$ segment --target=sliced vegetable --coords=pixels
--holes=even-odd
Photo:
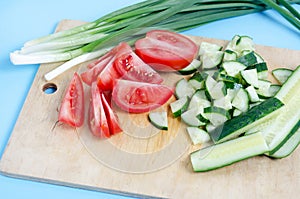
[[[149,115],[149,119],[152,124],[159,129],[164,130],[168,130],[168,121],[167,112],[165,111],[161,112],[150,112]]]
[[[248,67],[253,65],[256,64],[257,64],[257,58],[254,51],[250,51],[250,53],[246,53],[246,54],[241,56],[236,59],[239,62]]]
[[[300,67],[298,66],[297,68],[275,96],[276,97],[282,100],[286,104],[283,108],[282,113],[272,120],[272,122],[269,126],[262,130],[264,136],[269,146],[271,153],[278,150],[279,146],[283,145],[285,143],[286,139],[293,131],[292,129],[299,123],[300,117],[300,111],[299,106],[300,102],[300,98],[296,90],[299,90],[300,76]]]
[[[125,80],[117,80],[117,81],[112,93],[112,98],[115,103],[123,110],[132,113],[141,113],[150,111],[166,103],[170,98],[173,94],[173,90],[167,86],[158,84],[153,84],[142,82],[137,82]]]
[[[190,137],[193,144],[193,145],[202,144],[207,142],[210,141],[210,137],[208,133],[204,130],[200,128],[196,127],[187,127],[187,131]]]
[[[189,101],[188,95],[184,97],[180,98],[177,100],[171,103],[170,104],[171,110],[173,114],[174,117],[178,117],[184,112],[188,109]]]
[[[86,71],[82,73],[81,72],[81,77],[84,82],[90,86],[95,81],[96,81],[98,76],[108,64],[112,64],[110,62],[114,60],[114,55],[110,55],[105,58],[101,59],[101,61],[98,60],[89,65],[92,68],[90,68]]]
[[[114,135],[119,133],[123,131],[122,130],[119,124],[119,122],[117,116],[113,110],[112,109],[109,103],[108,103],[106,98],[103,92],[99,95],[101,95],[101,99],[104,110],[108,123],[110,135]]]
[[[209,121],[215,126],[217,126],[221,125],[226,121],[230,119],[230,115],[228,111],[225,109],[219,107],[211,106],[209,107],[204,108],[204,114]]]
[[[89,109],[88,120],[89,127],[93,135],[100,138],[108,138],[111,136],[110,132],[108,119],[107,119],[104,108],[100,91],[95,81],[91,86],[91,96]]]
[[[66,90],[65,95],[62,101],[59,112],[58,119],[59,121],[67,124],[74,127],[79,127],[83,125],[84,121],[84,109],[85,111],[84,102],[84,95],[83,84],[81,79],[78,73],[74,73],[73,77],[70,82],[68,87]]]
[[[141,60],[132,50],[130,46],[127,43],[123,42],[119,44],[119,46],[118,51],[116,55],[116,58],[114,62],[114,66],[116,70],[120,75],[122,79],[124,79],[134,81],[146,82],[150,83],[159,84],[163,82],[163,78],[154,70],[148,65]]]
[[[201,65],[201,61],[196,59],[193,59],[193,60],[189,65],[182,69],[178,71],[180,74],[185,75],[193,74],[195,72],[199,69]]]
[[[224,52],[222,51],[207,51],[209,52],[205,52],[202,56],[201,54],[200,59],[202,63],[202,68],[205,69],[211,69],[219,65],[222,61],[224,54]]]
[[[272,73],[276,80],[279,80],[277,81],[281,84],[284,84],[289,77],[292,73],[293,71],[291,69],[283,68],[276,68],[278,69],[274,69],[272,72]]]
[[[188,83],[196,90],[204,88],[205,77],[202,76],[204,75],[198,72],[195,72],[192,77],[188,80]]]
[[[299,123],[298,121],[298,125],[295,126],[286,138],[285,142],[277,149],[279,150],[275,150],[269,153],[268,156],[274,158],[284,158],[290,155],[297,147],[300,143],[300,132]]]
[[[186,123],[189,126],[197,127],[206,125],[206,123],[201,121],[200,120],[198,117],[199,114],[203,112],[203,108],[194,107],[194,108],[188,110],[184,112],[181,116],[182,121]]]
[[[249,98],[248,94],[246,90],[242,88],[240,88],[237,92],[235,96],[232,101],[232,106],[238,109],[243,112],[244,112],[248,111],[249,107]]]
[[[136,52],[144,61],[155,69],[161,71],[169,71],[180,70],[188,66],[193,60],[196,56],[198,51],[198,47],[193,41],[186,37],[177,33],[172,32],[163,30],[154,30],[147,33],[145,38],[138,40],[135,44]]]
[[[242,55],[243,52],[248,51],[250,52],[255,50],[254,47],[254,43],[251,37],[247,36],[245,36],[235,35],[232,39],[228,44],[226,48],[227,49],[231,50],[237,53],[238,57]]]
[[[271,98],[250,109],[246,112],[225,122],[224,125],[219,126],[210,134],[212,139],[215,143],[219,143],[230,139],[238,137],[238,136],[252,128],[268,120],[277,116],[280,112],[280,108],[284,105],[281,101],[276,98]]]
[[[189,83],[185,78],[183,78],[177,82],[175,88],[175,95],[177,99],[179,99],[183,97],[187,97],[186,96],[190,97],[194,94],[195,90],[195,88],[190,84]]]
[[[236,139],[225,142],[215,145],[210,146],[191,153],[190,157],[192,165],[194,171],[198,172],[202,172],[211,170],[230,165],[233,163],[255,156],[263,154],[268,151],[268,147],[261,133],[257,133],[246,136],[240,137]]]
[[[254,86],[256,88],[258,88],[259,87],[257,70],[255,69],[251,69],[247,70],[241,71],[241,75],[244,80],[245,80],[247,84]]]
[[[239,73],[245,69],[247,68],[247,67],[239,62],[235,61],[225,61],[227,62],[223,62],[222,66],[225,70],[229,76],[238,77]]]

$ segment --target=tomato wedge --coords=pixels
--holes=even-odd
[[[198,47],[193,41],[186,37],[182,35],[177,33],[164,30],[155,30],[149,31],[146,35],[146,37],[139,40],[135,43],[135,51],[138,56],[146,63],[156,70],[163,71],[170,71],[179,70],[185,67],[192,62],[192,61],[196,56],[198,52]]]
[[[133,51],[132,48],[126,43],[124,42],[119,45],[119,51],[117,52],[115,62],[114,60],[114,65],[119,74],[122,76],[122,79],[144,82],[153,83],[159,84],[163,82],[163,78],[154,70],[147,64],[140,59]]]
[[[104,93],[101,93],[101,97],[103,108],[104,106],[104,111],[105,111],[108,122],[110,133],[112,135],[122,132],[122,130],[119,124],[118,119],[114,112],[107,101],[105,96]]]
[[[112,98],[119,107],[125,111],[132,113],[140,113],[147,112],[154,109],[159,107],[167,102],[173,94],[173,90],[167,86],[159,84],[153,84],[142,82],[137,82],[125,80],[117,80],[116,84],[112,93]]]
[[[91,97],[89,109],[88,119],[89,123],[89,127],[93,135],[97,137],[103,138],[107,138],[110,137],[110,133],[108,121],[106,117],[104,107],[103,107],[101,94],[95,81],[91,86]]]
[[[67,124],[73,127],[79,127],[83,125],[84,119],[84,93],[83,84],[81,79],[78,73],[74,73],[73,77],[67,89],[60,108],[58,119],[59,121]]]
[[[84,82],[88,85],[91,86],[92,82],[96,81],[98,76],[112,59],[113,57],[113,55],[109,56],[105,56],[107,57],[101,59],[101,61],[97,60],[95,62],[97,63],[93,63],[96,65],[94,65],[89,69],[81,74],[81,77],[83,81]]]
[[[114,65],[115,55],[109,62],[106,66],[100,73],[97,77],[97,82],[98,86],[101,90],[108,91],[113,89],[114,85],[116,80],[120,78],[121,76],[115,68]]]

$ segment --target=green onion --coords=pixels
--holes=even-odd
[[[179,0],[147,0],[115,11],[96,20],[71,29],[52,34],[26,42],[22,48],[10,54],[11,61],[15,64],[36,64],[63,61],[68,61],[53,73],[46,75],[46,79],[50,80],[69,68],[80,63],[90,60],[102,55],[106,50],[111,48],[122,41],[133,43],[139,38],[143,37],[148,30],[155,29],[166,29],[179,32],[191,29],[210,22],[227,18],[245,15],[251,13],[260,12],[272,8],[277,11],[300,31],[299,13],[289,3],[300,3],[300,0],[292,0],[288,1],[280,0],[279,2],[282,6],[271,0],[263,0],[259,1],[249,0],[187,0],[183,1]]]
[[[280,14],[288,21],[293,25],[299,30],[300,30],[300,23],[299,18],[297,18],[291,13],[287,10],[281,7],[276,3],[271,0],[263,0],[264,3],[269,6],[275,10]],[[290,5],[285,1],[280,1],[285,3],[283,4],[289,8],[290,8]],[[299,13],[295,10],[293,8],[293,10],[298,17],[299,15]]]

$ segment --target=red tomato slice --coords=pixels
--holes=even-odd
[[[59,113],[58,119],[59,121],[67,124],[74,127],[79,127],[83,125],[84,119],[84,93],[83,84],[81,79],[78,73],[74,73],[74,75],[68,87],[62,102]]]
[[[162,30],[154,30],[148,32],[145,38],[138,40],[135,44],[135,51],[138,56],[140,56],[142,60],[148,64],[153,68],[160,71],[170,71],[179,70],[185,67],[192,62],[192,61],[196,56],[198,51],[198,47],[193,41],[186,37],[180,34],[173,32]]]
[[[163,82],[163,78],[154,70],[147,64],[142,61],[133,51],[129,45],[124,42],[119,45],[119,50],[116,55],[116,58],[114,64],[115,67],[118,72],[122,77],[122,79],[144,82],[153,83],[159,84]]]
[[[107,56],[107,57],[100,60],[102,61],[96,60],[98,61],[94,61],[98,63],[94,65],[94,66],[81,74],[81,77],[83,81],[84,82],[88,85],[91,86],[92,82],[93,82],[97,80],[97,77],[100,73],[107,65],[113,57],[113,55],[109,56]]]
[[[114,112],[107,101],[105,96],[104,93],[101,93],[101,98],[104,109],[108,122],[110,133],[112,135],[122,132],[122,130],[119,124],[118,119]]]
[[[167,102],[172,95],[174,91],[167,86],[159,84],[153,84],[142,82],[137,82],[125,80],[118,80],[113,90],[112,94],[112,98],[117,105],[122,109],[128,112],[133,113],[138,113],[147,112],[154,109],[159,107]]]
[[[122,76],[115,70],[114,63],[115,57],[115,55],[106,66],[97,77],[97,82],[98,86],[101,90],[108,91],[113,89],[114,85],[116,80]]]
[[[92,133],[94,136],[102,138],[106,138],[110,137],[110,134],[109,125],[106,117],[104,108],[102,102],[101,94],[96,83],[94,82],[91,86],[91,99],[90,103],[88,120],[89,122],[89,126]]]

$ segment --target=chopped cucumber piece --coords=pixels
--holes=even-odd
[[[249,107],[249,99],[248,94],[246,90],[242,88],[240,88],[236,94],[232,101],[232,106],[240,110],[240,111],[244,112],[248,111]]]
[[[249,69],[254,69],[254,67],[257,71],[258,79],[265,80],[269,79],[268,78],[268,68],[266,63],[265,62],[261,62],[256,64],[255,64],[249,67],[246,68]]]
[[[241,71],[245,70],[247,67],[241,63],[236,61],[227,61],[222,63],[222,66],[225,70],[229,76],[238,77],[238,76],[240,72]]]
[[[294,72],[290,69],[284,68],[276,68],[278,69],[274,69],[272,72],[272,73],[275,78],[280,84],[284,84],[289,77]]]
[[[232,61],[237,59],[237,54],[233,51],[228,49],[224,51],[223,61]]]
[[[202,68],[205,69],[211,69],[217,66],[221,63],[223,58],[224,52],[220,51],[209,51],[211,52],[207,52],[203,54],[200,58],[200,59],[202,63]]]
[[[268,151],[268,147],[262,135],[258,131],[258,133],[253,134],[218,144],[207,147],[191,153],[190,157],[192,165],[194,171],[199,172],[207,171],[215,169],[226,166],[239,161],[255,156],[263,154]]]
[[[213,88],[217,83],[217,81],[213,79],[210,75],[208,75],[205,82],[205,87],[208,99],[210,100],[212,99],[211,92]]]
[[[229,119],[230,119],[230,115],[228,111],[225,109],[219,107],[212,106],[204,108],[204,113],[206,117],[214,126],[218,126],[223,124],[223,123]]]
[[[220,107],[220,108],[224,108],[226,110],[231,110],[232,108],[231,97],[228,95],[225,96],[220,98],[213,101],[213,106]]]
[[[209,94],[213,100],[222,98],[223,96],[224,98],[227,93],[227,89],[225,83],[222,81],[217,82],[214,86],[214,87],[209,90],[207,90]]]
[[[195,90],[192,86],[192,85],[188,83],[188,81],[184,78],[183,78],[177,82],[175,89],[175,95],[177,99],[179,99],[183,97],[187,97],[186,96],[190,97],[194,94]]]
[[[197,90],[193,95],[191,99],[189,104],[188,109],[192,109],[196,107],[201,108],[202,108],[202,109],[211,105],[211,102],[207,100],[205,93],[205,91],[203,90]]]
[[[203,55],[208,52],[212,52],[221,51],[222,47],[222,46],[215,44],[207,42],[203,42],[200,44],[199,53],[200,56]]]
[[[196,127],[187,127],[187,131],[190,137],[193,144],[193,145],[202,144],[207,142],[210,141],[210,137],[206,131],[200,128]]]
[[[206,123],[200,121],[197,117],[202,111],[203,113],[203,108],[200,108],[196,107],[192,109],[190,109],[186,111],[181,115],[181,119],[189,126],[192,126],[197,127],[205,125]]]
[[[178,117],[179,116],[184,112],[187,110],[189,103],[189,98],[190,97],[187,96],[183,97],[171,103],[170,104],[171,110],[173,114],[174,117]]]
[[[185,75],[193,74],[195,72],[199,69],[201,65],[201,61],[196,59],[193,59],[193,60],[189,65],[182,69],[178,71],[180,74]]]
[[[246,53],[247,54],[240,56],[242,57],[237,58],[237,61],[248,67],[249,66],[251,66],[257,63],[257,59],[255,53],[254,55],[254,51],[253,51]]]
[[[255,86],[253,87],[257,88],[259,87],[258,78],[257,70],[255,69],[250,69],[242,71],[241,70],[241,75],[244,80],[250,85]]]
[[[227,49],[231,50],[237,53],[238,56],[242,55],[242,52],[245,51],[253,51],[255,50],[254,45],[253,39],[252,38],[247,36],[243,36],[235,35],[232,39],[228,44],[226,48]]]
[[[291,95],[297,95],[299,91],[300,79],[300,64],[294,71],[293,73],[283,85],[281,89],[278,92],[275,97],[282,101],[285,104],[289,102],[291,98]]]
[[[188,80],[188,82],[195,90],[204,88],[204,83],[207,76],[204,77],[204,75],[198,72],[195,72],[192,77]]]
[[[284,105],[281,101],[276,98],[271,98],[250,109],[246,112],[225,122],[223,126],[219,126],[212,132],[211,133],[211,137],[214,142],[217,143],[221,142],[237,137],[243,133],[256,126],[274,117],[277,117],[280,112],[280,108],[284,106]]]
[[[258,81],[257,94],[260,96],[258,97],[265,98],[269,98],[270,94],[270,87],[272,84],[273,83],[267,80],[263,80],[259,79]]]
[[[248,86],[245,90],[247,91],[249,98],[251,102],[258,102],[260,100],[258,95],[254,87],[251,85],[252,86]]]
[[[159,129],[164,130],[168,130],[168,121],[167,112],[165,111],[161,112],[150,112],[149,115],[149,119],[152,124]]]

